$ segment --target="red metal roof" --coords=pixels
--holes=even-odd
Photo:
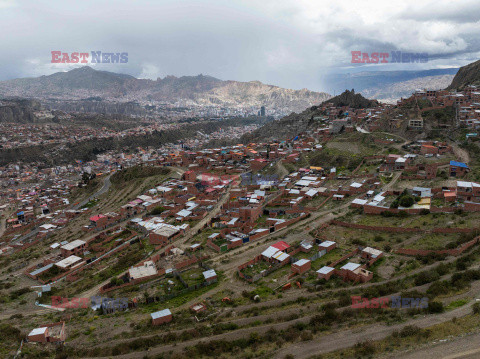
[[[271,246],[281,251],[283,251],[291,247],[284,241],[280,241],[276,243]]]
[[[94,216],[90,217],[90,220],[94,222],[98,221],[100,219],[106,217],[102,214],[101,214]]]

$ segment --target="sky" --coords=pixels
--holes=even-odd
[[[480,58],[480,0],[403,0],[391,2],[386,1],[260,0],[228,0],[222,1],[204,0],[118,0],[114,1],[0,0],[0,80],[46,75],[84,65],[69,63],[52,63],[52,50],[66,53],[99,51],[128,54],[128,63],[88,64],[96,69],[124,73],[140,78],[154,79],[171,75],[177,76],[205,74],[224,80],[251,81],[255,80],[288,88],[322,91],[326,88],[325,76],[332,73],[389,70],[413,70],[462,66]],[[352,63],[352,50],[368,53],[397,51],[428,54],[428,63],[403,63],[367,64]]]

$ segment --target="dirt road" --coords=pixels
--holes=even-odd
[[[470,158],[469,153],[465,150],[461,148],[456,144],[452,143],[451,145],[454,153],[455,155],[460,161],[468,164],[470,162]]]
[[[471,313],[472,302],[464,306],[448,312],[440,314],[426,316],[412,320],[406,323],[392,325],[376,324],[359,328],[345,330],[323,336],[314,340],[298,343],[289,346],[276,352],[274,358],[283,359],[286,355],[291,354],[297,359],[305,359],[310,357],[314,354],[320,354],[347,348],[352,346],[359,342],[367,340],[380,340],[390,335],[393,331],[402,329],[406,325],[416,325],[422,328],[425,328],[451,320],[455,317],[460,317]],[[117,359],[132,359],[142,357],[146,355],[157,355],[171,351],[176,352],[180,352],[187,347],[200,342],[219,340],[233,340],[249,336],[253,332],[260,334],[267,332],[271,328],[278,330],[285,329],[291,325],[299,323],[307,323],[311,316],[301,318],[281,323],[258,326],[253,328],[247,328],[199,339],[195,339],[179,343],[160,346],[152,348],[147,351],[135,352],[123,355],[116,356]]]
[[[446,339],[437,343],[428,345],[428,346],[414,350],[410,350],[406,353],[396,353],[393,355],[386,356],[386,358],[407,359],[415,359],[419,358],[426,359],[476,359],[480,358],[480,332],[452,339]]]
[[[468,304],[454,310],[444,313],[436,315],[431,315],[409,321],[406,323],[391,325],[376,325],[355,329],[348,330],[328,335],[322,338],[295,344],[284,349],[278,351],[273,358],[283,358],[289,354],[294,355],[296,359],[303,359],[311,357],[314,354],[320,354],[347,348],[352,346],[359,342],[370,340],[380,340],[385,338],[390,335],[395,331],[402,329],[406,325],[415,325],[421,328],[425,328],[451,320],[455,317],[461,317],[471,313],[472,309],[471,307],[475,300]]]

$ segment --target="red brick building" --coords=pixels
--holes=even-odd
[[[335,273],[335,268],[326,266],[324,266],[315,273],[317,273],[317,277],[318,279],[322,279],[329,280],[331,276]]]
[[[311,261],[306,259],[300,259],[300,260],[292,264],[292,272],[298,274],[302,274],[306,272],[311,269]]]
[[[58,322],[50,324],[37,328],[33,329],[29,334],[27,338],[29,342],[47,343],[64,342],[66,338],[65,327],[65,322],[61,321],[63,322]]]
[[[72,255],[82,255],[83,253],[87,248],[87,244],[85,241],[81,240],[76,240],[74,241],[66,244],[60,247],[61,251],[63,257],[66,258]]]
[[[254,222],[262,215],[263,211],[263,207],[261,206],[247,206],[239,208],[239,211],[240,219],[245,222]]]
[[[152,325],[159,325],[171,322],[173,318],[171,311],[169,309],[165,309],[160,311],[152,313],[151,312],[152,321]]]

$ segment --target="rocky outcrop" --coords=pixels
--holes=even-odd
[[[35,100],[21,99],[10,99],[6,100],[0,100],[0,122],[19,123],[31,123],[36,122],[37,119],[33,112],[40,110],[41,106],[40,102]]]
[[[472,63],[465,66],[461,67],[453,79],[451,85],[446,89],[450,90],[454,89],[461,90],[468,85],[480,85],[480,60]]]

